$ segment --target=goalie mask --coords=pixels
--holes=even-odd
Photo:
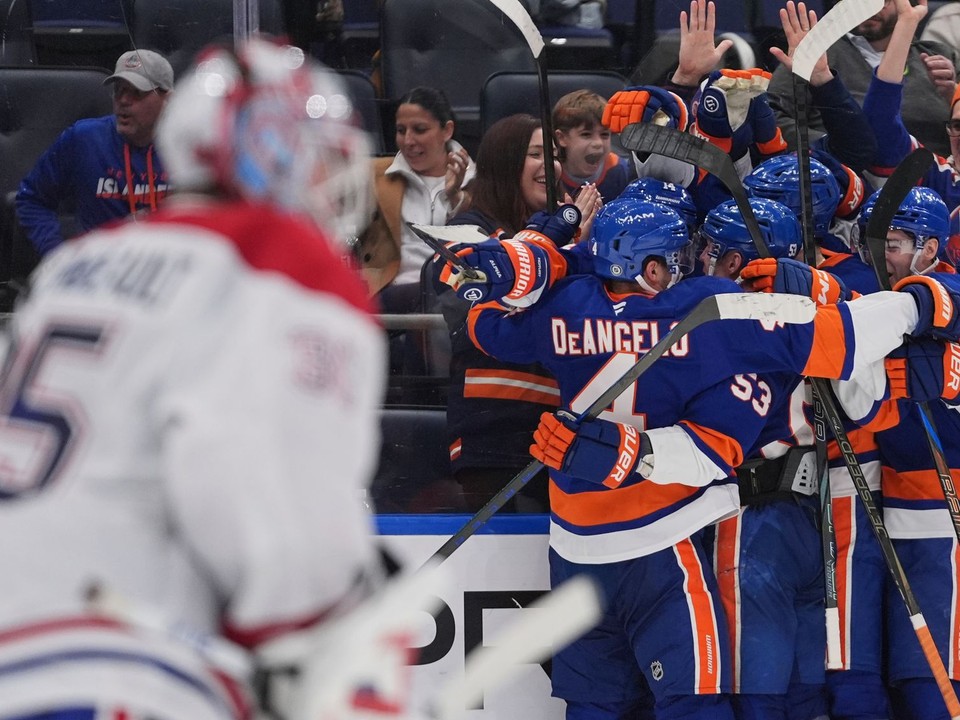
[[[917,274],[921,273],[916,266],[922,248],[927,240],[934,238],[938,240],[937,257],[942,260],[948,260],[948,254],[950,230],[950,215],[946,205],[937,192],[929,188],[916,186],[911,188],[892,219],[889,229],[902,231],[913,239],[913,259],[910,266],[910,272]],[[871,195],[863,205],[858,222],[860,255],[866,262],[870,262],[865,242],[866,236],[866,228],[880,193],[879,189]]]
[[[775,156],[766,160],[753,169],[743,180],[745,186],[750,195],[774,200],[787,206],[799,218],[802,211],[802,200],[797,156],[791,154]],[[826,239],[841,198],[840,186],[828,167],[814,158],[810,158],[810,181],[814,221],[814,234],[817,239]]]
[[[743,264],[759,258],[760,254],[753,242],[741,213],[734,200],[728,200],[721,203],[708,213],[699,231],[702,247],[709,247],[709,260],[705,269],[706,274],[713,276],[717,261],[730,251],[738,251],[741,255]],[[749,203],[759,226],[761,236],[771,256],[775,258],[793,258],[802,247],[802,235],[800,225],[794,212],[784,204],[764,198],[750,198]]]
[[[178,83],[157,126],[157,144],[177,190],[214,192],[274,203],[290,210],[308,214],[319,225],[346,243],[357,237],[369,221],[372,204],[369,164],[371,149],[367,135],[356,122],[353,104],[336,74],[305,57],[299,49],[254,38],[235,53],[222,47],[204,52],[190,74]]]
[[[665,206],[650,202],[627,198],[614,201],[605,206],[595,221],[590,246],[596,274],[606,279],[636,281],[649,292],[658,292],[643,280],[643,271],[647,260],[654,257],[661,259],[669,269],[672,285],[693,269],[693,252],[686,225],[677,212]]]

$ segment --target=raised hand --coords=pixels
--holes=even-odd
[[[715,45],[716,9],[713,1],[691,0],[689,14],[685,11],[681,11],[679,20],[680,34],[679,65],[671,80],[678,85],[695,86],[719,64],[724,54],[734,44],[728,38]]]
[[[459,206],[463,198],[462,188],[469,161],[469,156],[466,150],[462,148],[456,151],[448,152],[447,157],[444,189],[451,206],[455,208]]]
[[[792,59],[798,45],[817,22],[817,16],[814,10],[808,10],[804,2],[796,3],[792,0],[788,0],[785,7],[780,9],[779,13],[781,24],[787,40],[788,48],[786,53],[774,46],[770,48],[771,54],[788,69],[792,71]],[[820,86],[830,81],[834,77],[830,70],[826,54],[822,54],[813,68],[810,80],[812,86]]]

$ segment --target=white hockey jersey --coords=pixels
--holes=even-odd
[[[194,650],[204,636],[224,636],[247,647],[316,621],[356,588],[359,580],[376,563],[372,520],[361,496],[375,468],[386,356],[383,332],[369,312],[364,285],[311,225],[266,206],[184,199],[139,222],[129,222],[66,244],[40,265],[29,298],[14,314],[0,393],[0,602],[0,719],[54,707],[93,707],[105,717],[222,718],[243,716],[242,683],[238,692]],[[84,594],[96,584],[134,607],[132,625],[92,616]],[[189,628],[198,641],[140,626],[137,617],[150,615],[167,628]]]

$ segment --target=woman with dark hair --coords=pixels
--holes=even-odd
[[[539,365],[514,365],[500,362],[478,350],[469,338],[465,322],[469,305],[451,292],[443,292],[441,299],[452,343],[447,419],[451,461],[455,476],[462,487],[467,509],[476,510],[530,461],[529,447],[541,413],[556,408],[560,397],[556,381]],[[477,225],[487,234],[511,237],[526,227],[529,217],[548,208],[545,163],[546,157],[540,120],[528,114],[516,114],[499,120],[486,131],[478,148],[476,176],[471,186],[471,207],[447,223],[453,225]],[[510,505],[514,510],[532,512],[547,511],[546,483],[539,478],[530,483]],[[595,186],[589,186],[579,193],[575,203],[582,212],[581,233],[585,236],[601,201]],[[555,162],[555,178],[560,176],[559,163]]]
[[[405,226],[405,222],[427,225],[443,225],[469,201],[467,187],[474,173],[474,165],[466,150],[454,140],[455,118],[445,94],[440,90],[428,87],[417,87],[407,92],[399,101],[395,117],[397,153],[394,157],[374,158],[373,166],[377,211],[376,218],[360,240],[360,256],[364,274],[372,295],[379,293],[381,309],[387,313],[409,312],[417,309],[420,298],[420,272],[432,251]]]

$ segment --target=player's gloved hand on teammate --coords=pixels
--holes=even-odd
[[[789,258],[762,258],[748,263],[741,271],[742,286],[748,291],[757,292],[770,292],[794,294],[810,297],[819,305],[832,304],[851,299],[852,294],[841,280],[826,272]]]
[[[531,455],[545,465],[578,478],[612,488],[618,487],[637,471],[645,478],[652,469],[652,451],[649,439],[634,426],[600,419],[588,419],[578,423],[573,415],[565,410],[554,413],[543,413],[538,427],[534,434],[534,443],[530,448]]]
[[[850,219],[856,216],[866,198],[864,184],[862,178],[849,167],[843,164],[830,153],[817,149],[811,149],[811,156],[826,166],[837,180],[841,191],[841,199],[834,216],[843,219]]]
[[[902,279],[894,286],[893,290],[909,293],[916,302],[919,315],[919,321],[912,334],[917,337],[927,336],[953,342],[960,342],[960,311],[957,306],[960,301],[960,277],[953,275],[912,275]]]
[[[755,144],[761,153],[770,155],[783,151],[786,147],[772,111],[767,101],[766,92],[772,74],[759,68],[747,70],[734,70],[726,69],[713,71],[703,83],[694,102],[694,121],[693,132],[725,151],[735,160],[744,156],[749,150],[751,144]]]
[[[554,282],[557,274],[552,267],[550,250],[544,247],[542,243],[550,244],[549,239],[538,242],[526,242],[512,238],[500,240],[492,239],[474,244],[451,244],[451,248],[466,265],[481,273],[479,278],[471,278],[450,263],[446,263],[440,273],[440,281],[450,286],[463,299],[473,302],[496,300],[510,307],[528,307],[536,302],[544,290]]]
[[[890,353],[885,360],[885,364],[891,399],[905,398],[920,402],[942,399],[952,404],[956,404],[960,395],[960,344],[927,339],[917,340],[907,339],[902,346]]]
[[[647,86],[631,86],[615,93],[608,101],[602,117],[602,124],[613,132],[619,133],[627,126],[634,123],[651,123],[668,126],[683,131],[687,130],[688,112],[685,102],[677,94],[656,86]]]
[[[581,211],[573,204],[563,204],[553,213],[539,211],[530,217],[524,230],[516,235],[514,239],[533,240],[541,238],[551,241],[557,247],[562,247],[572,243],[578,238],[582,216]]]

